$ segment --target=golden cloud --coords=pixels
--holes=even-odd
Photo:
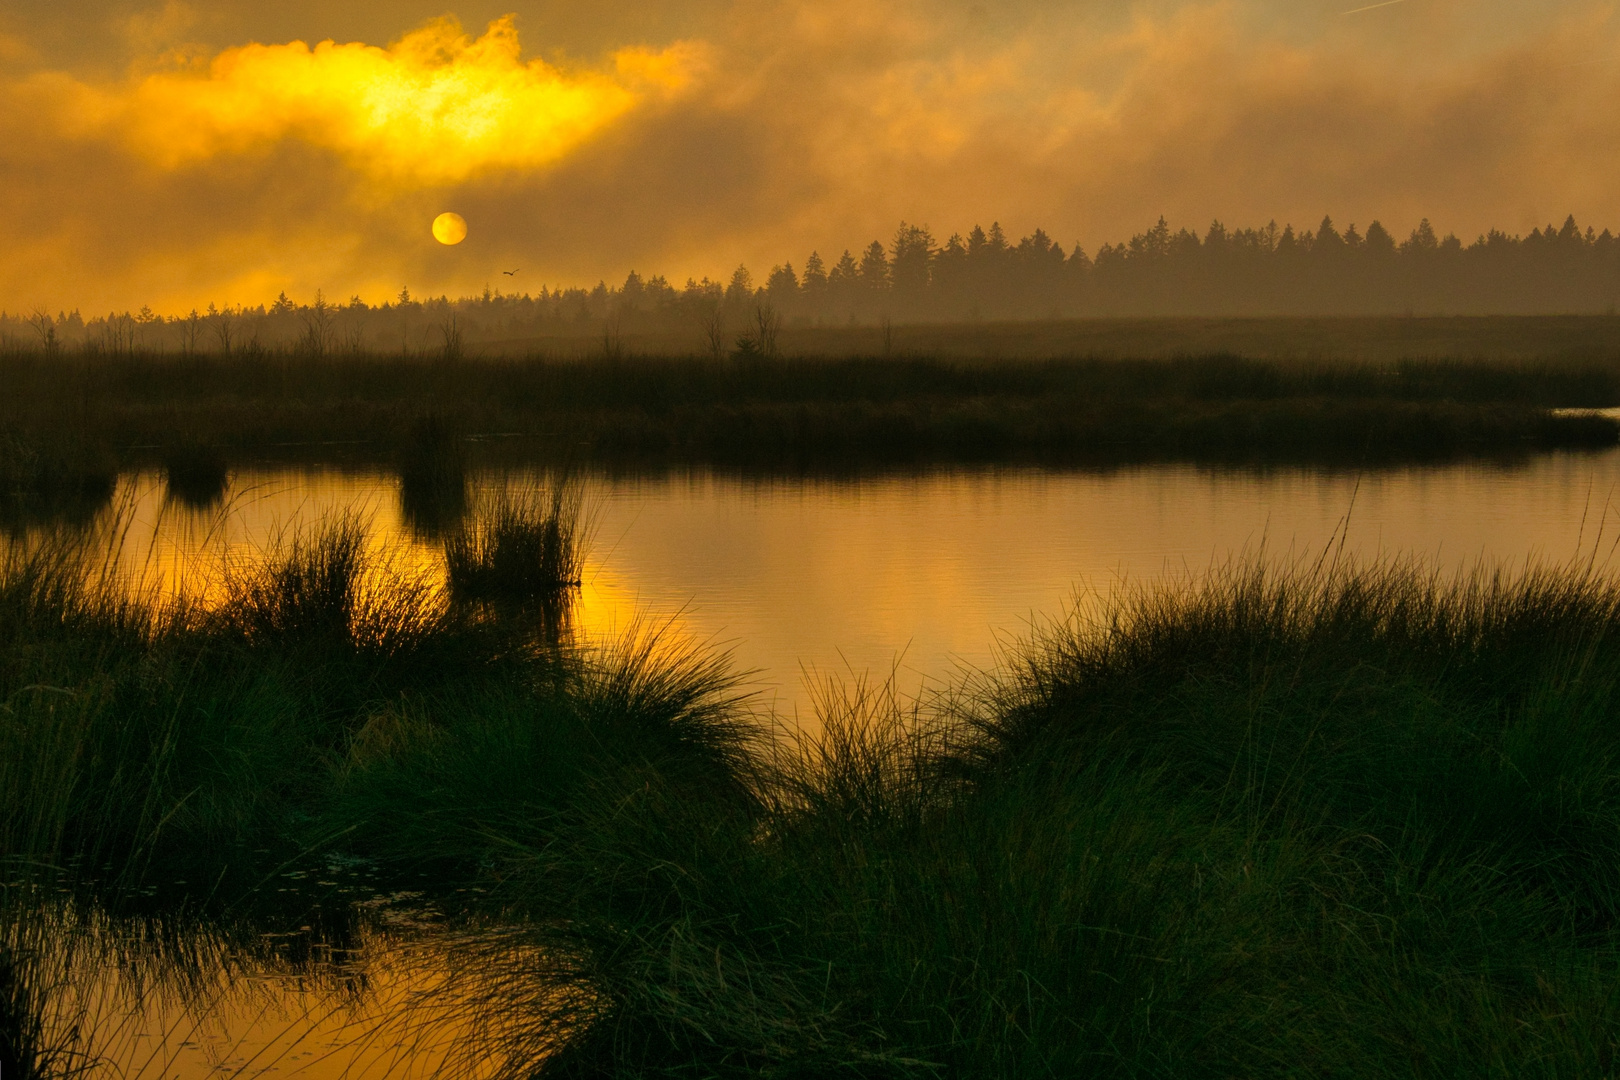
[[[424,186],[452,184],[495,169],[531,169],[558,161],[653,95],[666,96],[688,84],[701,61],[698,47],[682,43],[658,52],[636,48],[616,52],[609,70],[564,71],[539,59],[523,61],[515,21],[509,16],[493,21],[483,35],[473,40],[453,18],[435,20],[385,48],[355,43],[251,44],[221,52],[202,70],[165,70],[119,88],[68,85],[63,130],[84,137],[116,136],[140,156],[163,169],[176,169],[227,154],[243,154],[292,138],[336,152],[352,167],[374,178]]]

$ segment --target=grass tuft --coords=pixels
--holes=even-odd
[[[517,604],[540,601],[556,604],[565,591],[580,586],[587,526],[582,516],[582,493],[577,487],[559,479],[546,488],[539,486],[516,490],[504,486],[497,490],[460,529],[447,537],[444,545],[448,585],[457,600]]]
[[[217,617],[250,639],[335,641],[351,639],[367,562],[366,531],[362,520],[346,514],[308,532],[296,533],[282,543],[276,558],[256,558],[235,562],[226,578],[228,597]]]
[[[172,447],[164,454],[164,469],[168,499],[191,509],[206,509],[217,505],[223,498],[228,482],[228,470],[225,457],[217,446],[192,442],[185,442]]]
[[[436,414],[425,414],[411,423],[398,454],[401,510],[407,524],[419,539],[433,540],[452,532],[464,519],[468,509],[467,478],[467,457],[462,438],[451,422]]]
[[[823,696],[823,732],[765,774],[755,811],[699,806],[652,780],[614,798],[612,817],[589,825],[590,855],[546,864],[579,889],[558,937],[589,960],[596,1018],[543,1070],[553,1075],[1086,1075],[1605,1076],[1617,1059],[1620,827],[1620,648],[1609,631],[1620,614],[1620,588],[1580,567],[1442,578],[1409,565],[1294,569],[1239,565],[1201,582],[1122,595],[1098,622],[1062,621],[1017,651],[1004,675],[924,709],[860,683]]]

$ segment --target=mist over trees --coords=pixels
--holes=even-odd
[[[797,266],[787,261],[758,276],[741,265],[724,281],[688,279],[682,286],[632,271],[619,286],[542,288],[517,294],[491,290],[462,299],[413,297],[407,287],[388,303],[311,301],[297,304],[283,294],[270,304],[161,315],[148,309],[86,318],[76,312],[0,313],[0,350],[73,349],[116,356],[142,351],[243,355],[272,350],[321,355],[384,351],[457,356],[468,344],[556,335],[594,338],[610,356],[626,332],[691,332],[701,351],[730,352],[734,343],[769,354],[782,327],[1126,316],[1613,314],[1620,299],[1620,241],[1608,230],[1582,229],[1572,217],[1523,237],[1493,230],[1466,245],[1453,235],[1439,237],[1426,219],[1400,241],[1379,222],[1340,229],[1326,216],[1316,228],[1297,232],[1292,226],[1230,229],[1216,221],[1201,235],[1160,220],[1148,230],[1089,254],[1076,245],[1068,251],[1040,229],[1014,241],[996,224],[938,240],[927,227],[902,222],[887,244],[877,239],[858,251],[812,252]]]

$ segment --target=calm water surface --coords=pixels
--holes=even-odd
[[[1261,549],[1278,559],[1314,558],[1340,535],[1354,554],[1415,556],[1449,569],[1478,561],[1608,559],[1620,528],[1620,451],[1597,455],[1550,455],[1513,467],[1469,464],[1352,474],[1283,470],[1262,473],[1166,465],[1096,473],[990,471],[856,481],[752,481],[704,474],[586,481],[594,528],[579,611],[579,624],[591,635],[612,635],[638,617],[670,623],[672,631],[730,649],[767,700],[785,715],[807,717],[806,676],[894,673],[906,692],[994,662],[997,648],[1041,619],[1090,603],[1119,586],[1193,574]],[[411,537],[401,518],[397,481],[389,476],[326,471],[238,472],[219,508],[198,512],[167,501],[160,476],[125,477],[119,495],[133,512],[123,558],[159,568],[171,582],[201,573],[219,552],[263,546],[275,536],[347,507],[367,514],[376,536],[430,570],[437,565],[438,548]]]

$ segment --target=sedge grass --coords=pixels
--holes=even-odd
[[[1443,577],[1412,564],[1237,565],[1199,580],[1120,593],[1097,619],[1061,619],[1009,652],[1002,668],[933,701],[902,702],[884,685],[833,686],[820,696],[820,729],[793,746],[771,738],[723,658],[644,630],[614,651],[532,649],[526,622],[460,616],[457,606],[373,576],[353,521],[339,521],[239,573],[218,609],[165,608],[85,586],[66,555],[14,559],[3,576],[0,826],[8,859],[60,866],[85,859],[142,888],[178,878],[233,884],[164,893],[172,904],[253,906],[251,882],[307,851],[373,860],[383,876],[454,896],[472,963],[454,996],[510,1075],[1606,1077],[1620,1060],[1620,637],[1620,583],[1582,565]]]
[[[560,478],[548,488],[516,489],[504,485],[490,495],[486,504],[445,541],[446,576],[451,595],[464,601],[519,602],[555,599],[561,591],[580,586],[588,521],[582,517],[582,491]]]
[[[1019,651],[1005,676],[931,710],[905,711],[881,692],[837,695],[808,754],[770,771],[753,809],[722,802],[706,811],[648,774],[614,788],[574,841],[534,849],[512,872],[565,916],[552,931],[598,994],[577,1038],[545,1067],[553,1075],[1606,1076],[1616,1063],[1616,887],[1620,832],[1614,690],[1620,657],[1611,637],[1620,589],[1578,568],[1443,580],[1410,566],[1283,572],[1243,566],[1194,586],[1126,597],[1098,624],[1062,623]]]

